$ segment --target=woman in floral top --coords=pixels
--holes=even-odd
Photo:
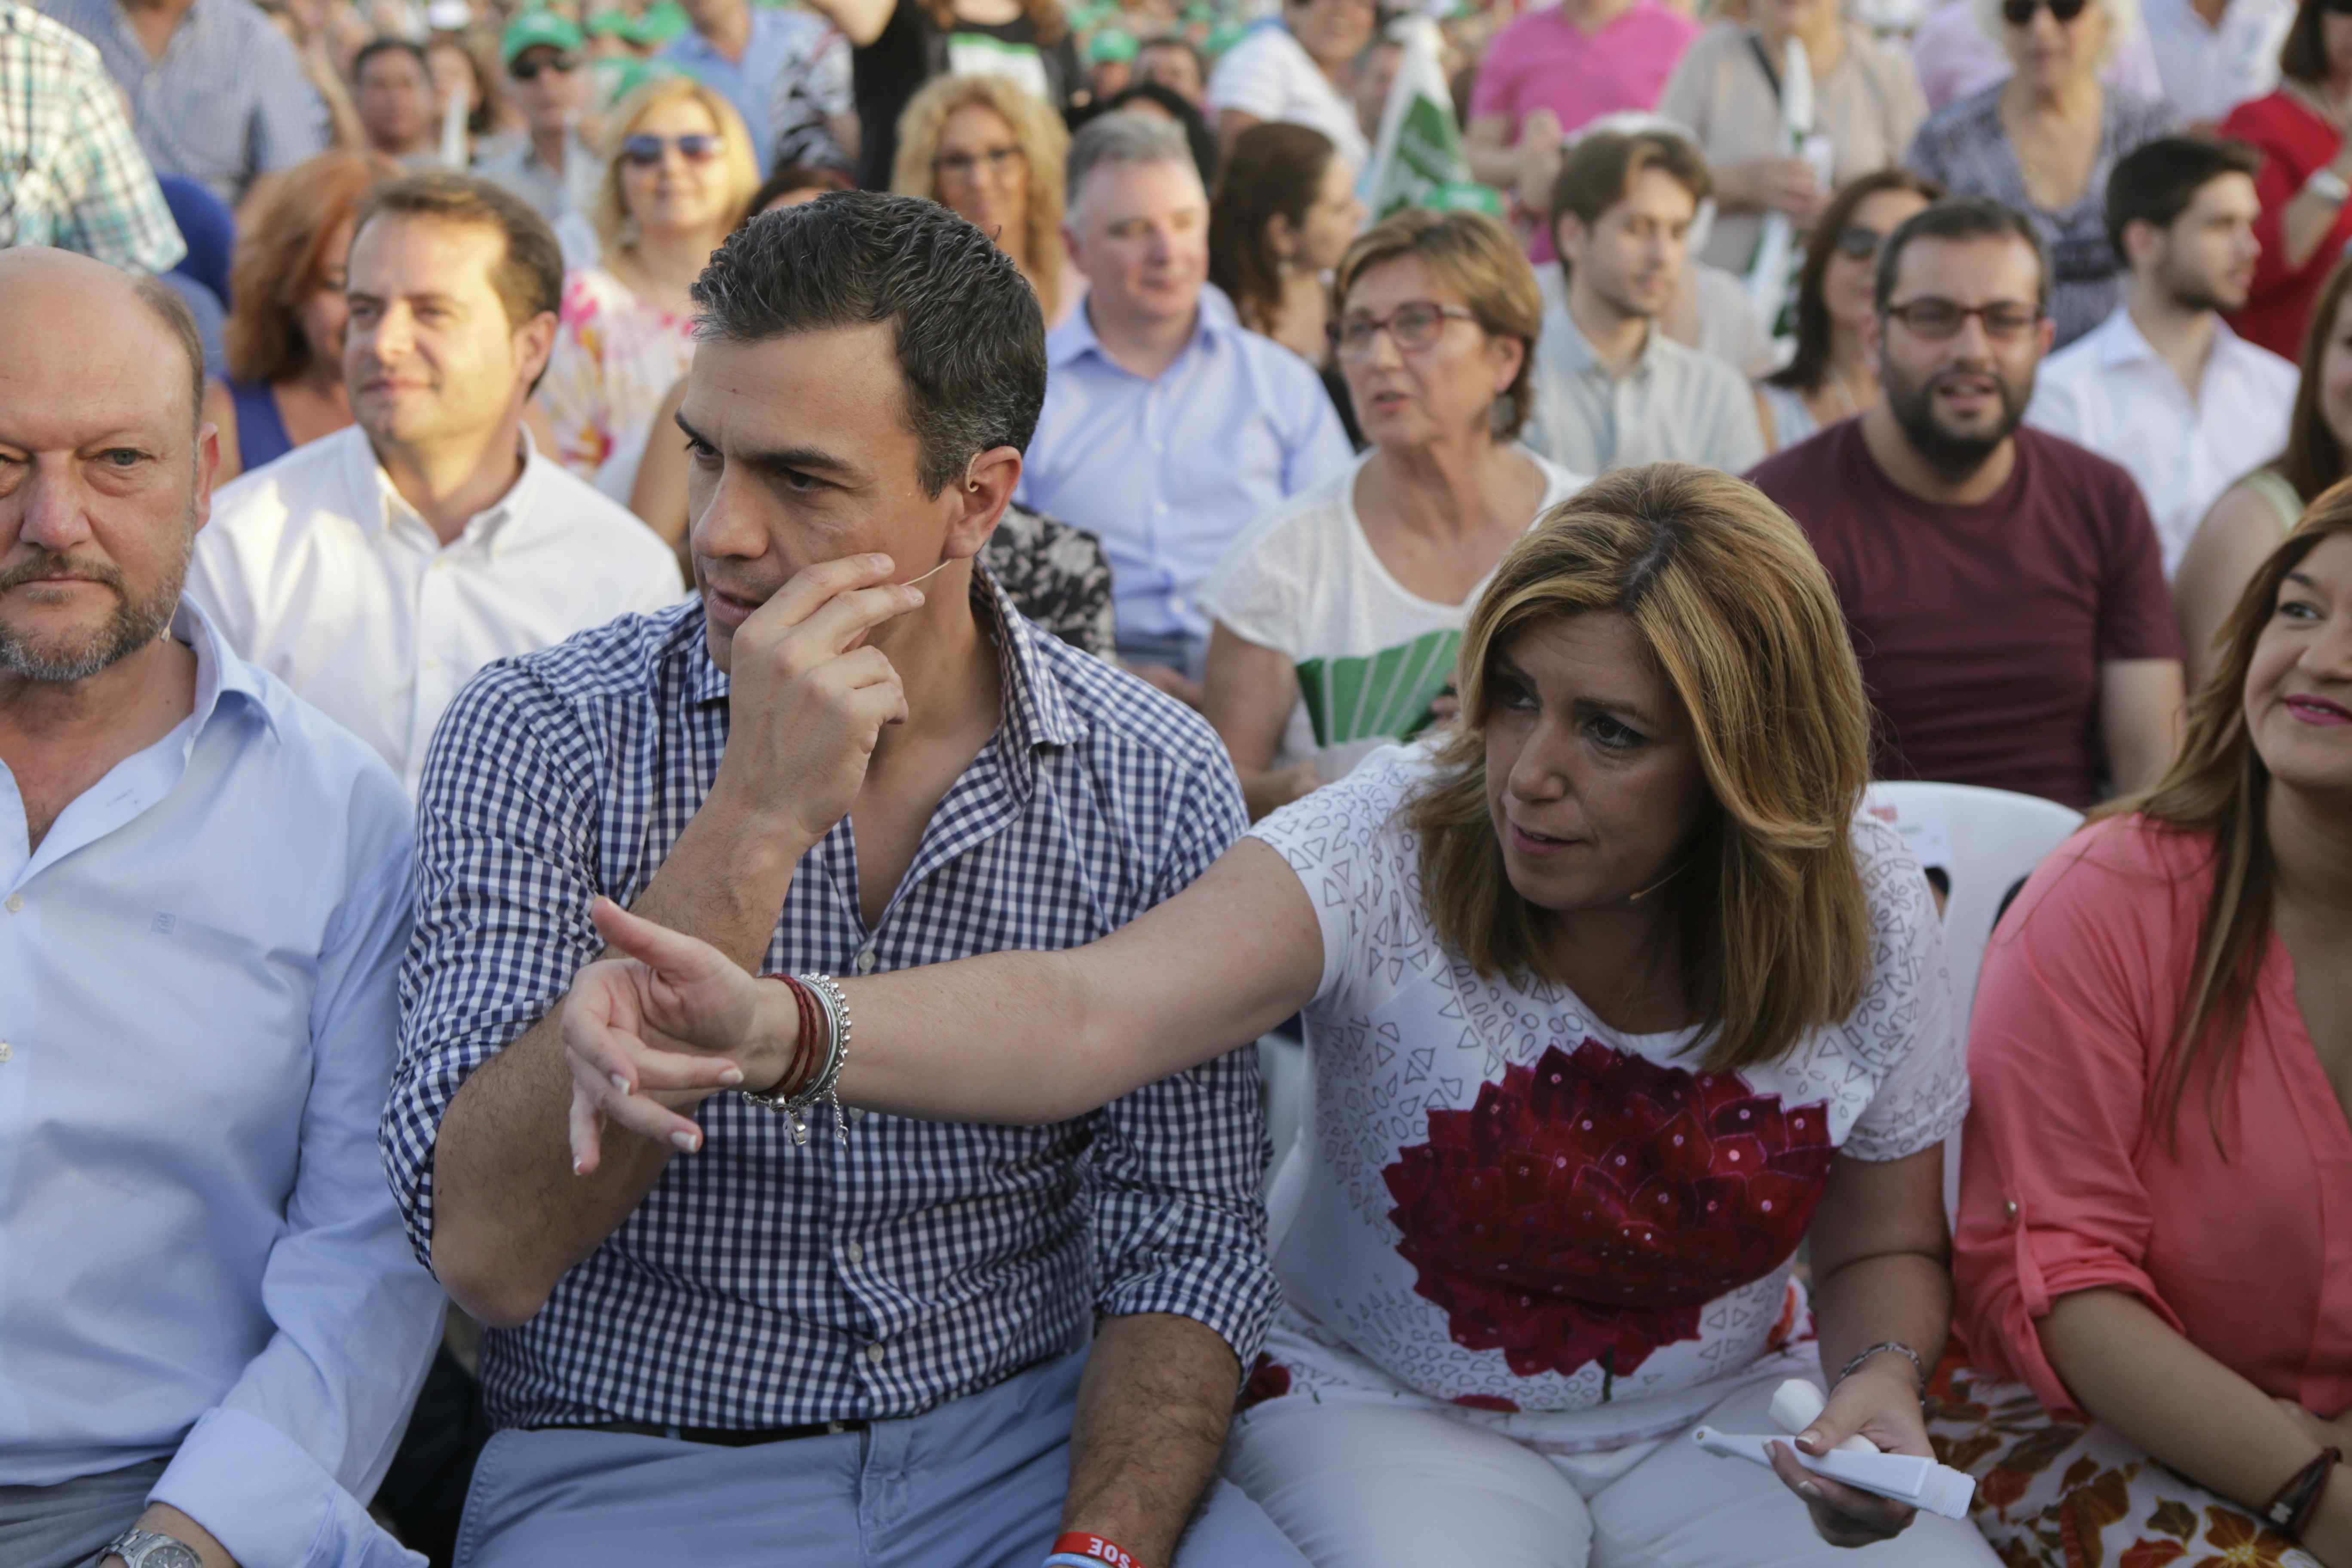
[[[1460,661],[1461,723],[1411,749],[1391,748],[1262,822],[1196,884],[1089,948],[990,957],[844,984],[856,1030],[842,1096],[895,1114],[1031,1122],[1069,1116],[1244,1042],[1303,1009],[1316,1080],[1311,1127],[1276,1182],[1296,1212],[1275,1247],[1289,1305],[1255,1368],[1227,1458],[1231,1474],[1315,1563],[1335,1568],[1478,1564],[1842,1564],[1840,1547],[1904,1536],[1884,1559],[1924,1568],[1994,1563],[1975,1531],[1812,1478],[1779,1448],[1775,1474],[1696,1450],[1692,1426],[1769,1432],[1768,1401],[1782,1378],[1823,1373],[1834,1387],[1807,1449],[1860,1432],[1885,1449],[1927,1455],[1918,1373],[1948,1332],[1941,1148],[1968,1098],[1939,927],[1921,870],[1892,831],[1857,813],[1869,759],[1867,705],[1830,583],[1793,523],[1750,488],[1708,469],[1664,464],[1611,474],[1549,511],[1503,560],[1468,621]],[[604,1118],[665,1140],[693,1126],[628,1084],[778,1086],[798,1038],[790,992],[756,983],[709,948],[603,904],[597,920],[627,958],[591,969],[573,996],[574,1151],[593,1168]],[[666,1054],[591,1018],[585,994],[730,1059]],[[1813,1311],[1791,1278],[1796,1250],[1810,1241]]]
[[[625,505],[661,401],[691,363],[693,308],[688,289],[743,214],[760,179],[742,121],[721,95],[687,77],[661,77],[649,81],[620,103],[611,120],[614,152],[593,214],[602,247],[602,262],[567,276],[560,310],[558,336],[537,396],[555,433],[557,460]]]

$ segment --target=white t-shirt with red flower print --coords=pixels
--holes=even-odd
[[[1764,1068],[1709,1074],[1686,1054],[1694,1031],[1631,1036],[1609,1027],[1562,986],[1483,979],[1438,942],[1420,899],[1419,841],[1399,809],[1433,770],[1427,745],[1376,751],[1348,777],[1272,815],[1251,831],[1285,857],[1317,906],[1326,949],[1323,979],[1305,1015],[1314,1082],[1312,1119],[1286,1177],[1304,1193],[1276,1254],[1288,1304],[1244,1402],[1290,1393],[1456,1405],[1530,1440],[1596,1448],[1675,1430],[1723,1397],[1723,1385],[1809,1328],[1791,1268],[1835,1154],[1890,1162],[1935,1145],[1958,1128],[1969,1102],[1963,1045],[1937,916],[1919,866],[1891,827],[1859,816],[1852,833],[1874,929],[1871,971],[1854,1012]]]

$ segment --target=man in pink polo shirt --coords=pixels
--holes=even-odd
[[[1629,110],[1651,110],[1685,49],[1701,30],[1700,24],[1659,0],[1563,0],[1528,12],[1495,37],[1486,52],[1472,91],[1466,150],[1477,178],[1506,191],[1523,188],[1524,157],[1535,152],[1549,161],[1533,185],[1538,205],[1562,138],[1600,116]],[[1552,258],[1549,236],[1538,234],[1532,247],[1538,262]]]

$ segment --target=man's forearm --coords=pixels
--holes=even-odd
[[[1194,1320],[1170,1313],[1104,1319],[1099,1327],[1080,1386],[1071,1440],[1071,1473],[1062,1528],[1095,1533],[1121,1545],[1148,1568],[1170,1568],[1179,1539],[1214,1473],[1224,1442],[1242,1369],[1223,1336]]]
[[[441,1124],[435,1149],[435,1271],[461,1308],[493,1326],[511,1326],[534,1315],[562,1275],[588,1257],[635,1210],[674,1152],[668,1146],[608,1123],[599,1168],[584,1178],[572,1173],[566,1122],[572,1085],[560,1037],[561,1005],[474,1073],[453,1099]],[[648,919],[709,942],[751,972],[760,968],[799,856],[806,848],[718,805],[715,794],[679,838],[665,863],[633,907]],[[688,1115],[706,1094],[663,1096],[664,1103]]]

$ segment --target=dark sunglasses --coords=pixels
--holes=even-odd
[[[2012,26],[2024,27],[2031,24],[2036,10],[2046,5],[2055,21],[2063,25],[2072,23],[2086,7],[2089,0],[2002,0],[2001,13],[2005,21]]]
[[[724,146],[722,137],[714,133],[688,133],[669,139],[646,132],[627,136],[621,144],[621,156],[629,163],[639,167],[651,167],[660,163],[667,148],[675,146],[683,159],[695,163],[707,162],[719,156]]]
[[[1851,259],[1869,260],[1876,256],[1885,237],[1880,231],[1860,225],[1850,225],[1840,231],[1834,242],[1838,253]]]
[[[543,69],[551,70],[558,74],[568,75],[577,68],[580,61],[572,55],[560,53],[539,59],[528,58],[520,59],[509,67],[509,73],[515,79],[526,82],[535,80]]]

